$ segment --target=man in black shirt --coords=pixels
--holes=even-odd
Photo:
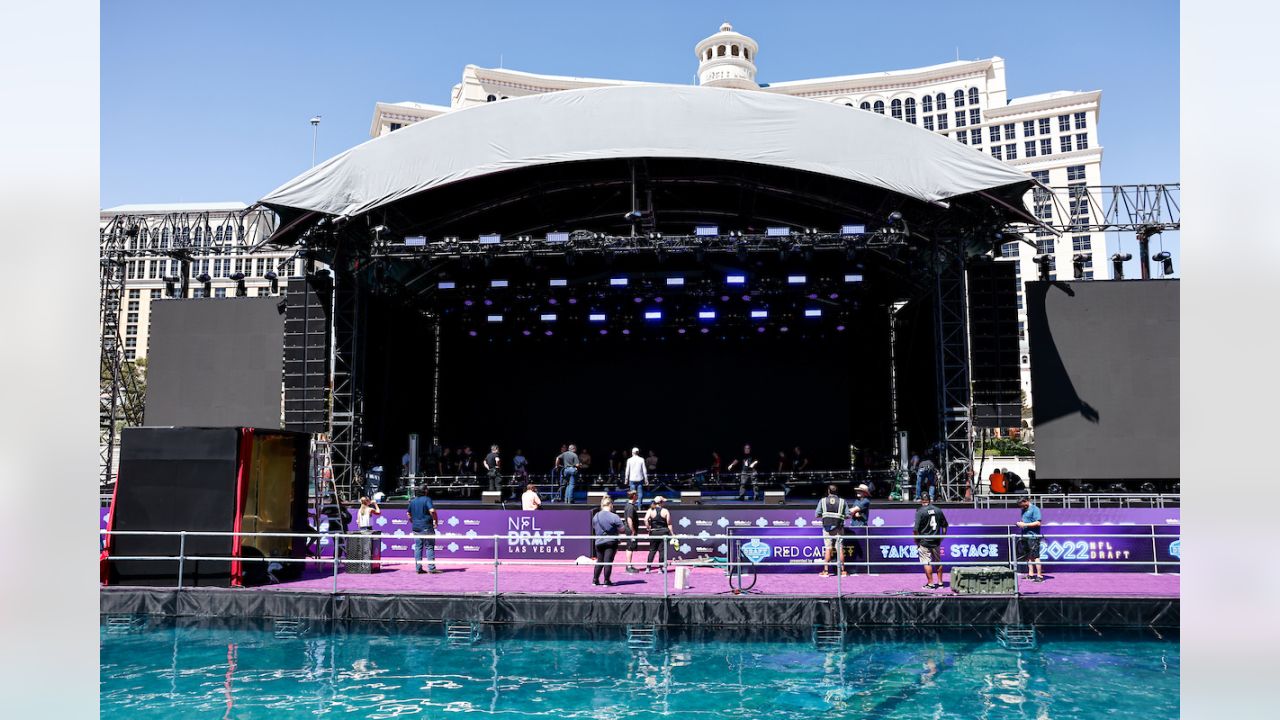
[[[627,497],[627,503],[624,508],[623,517],[625,524],[625,530],[628,538],[622,542],[626,553],[626,572],[633,574],[641,571],[633,565],[633,554],[638,548],[638,532],[641,522],[641,517],[637,490],[628,490]]]
[[[920,506],[916,513],[914,528],[914,533],[919,555],[926,577],[925,589],[938,589],[942,587],[941,545],[948,528],[948,522],[941,509],[933,505],[928,493],[919,496]],[[936,564],[936,581],[934,578]]]
[[[491,492],[499,490],[500,480],[500,465],[499,446],[495,444],[491,446],[491,451],[483,458],[483,464],[488,476],[488,488]]]
[[[738,500],[745,500],[747,487],[750,483],[753,501],[755,499],[757,488],[757,470],[758,460],[753,456],[750,444],[744,444],[742,457],[733,461],[727,469],[731,472],[739,467],[739,491]]]
[[[816,518],[821,521],[823,530],[824,550],[823,566],[820,576],[829,576],[828,567],[834,552],[838,557],[838,569],[842,576],[847,576],[843,543],[845,521],[849,515],[849,508],[843,499],[838,496],[838,488],[831,484],[828,488],[828,495],[820,501],[816,509]]]

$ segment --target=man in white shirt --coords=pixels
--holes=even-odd
[[[643,486],[647,484],[648,476],[645,459],[641,457],[639,448],[632,447],[631,454],[626,463],[624,477],[629,486],[630,491],[635,492],[637,498],[636,503],[641,504],[643,497]]]
[[[522,510],[527,511],[539,510],[542,503],[535,484],[530,483],[522,496]]]

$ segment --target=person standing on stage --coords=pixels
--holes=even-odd
[[[627,460],[624,473],[624,479],[629,489],[629,496],[635,495],[639,504],[643,498],[643,486],[648,484],[648,475],[645,460],[640,457],[640,450],[634,446],[631,451],[631,456]]]
[[[491,491],[499,491],[500,482],[501,462],[499,452],[499,445],[491,445],[491,451],[483,458],[483,466],[487,473],[488,477],[488,489]]]
[[[778,455],[778,460],[776,473],[780,475],[788,472],[790,463],[787,453],[783,450],[779,450]]]
[[[518,481],[528,481],[528,461],[521,449],[517,449],[516,453],[512,460],[512,467],[514,474],[514,478]]]
[[[623,464],[622,455],[620,451],[616,449],[610,449],[608,459],[608,471],[610,478],[616,478],[621,474]]]
[[[574,497],[574,489],[580,463],[576,450],[576,445],[571,443],[559,459],[564,479],[565,489],[562,501],[567,504],[572,504]]]
[[[567,450],[567,444],[562,444],[558,453],[553,462],[553,468],[551,472],[552,480],[556,487],[557,496],[563,493],[563,466],[561,460],[563,455]]]
[[[468,476],[476,476],[475,458],[470,446],[464,446],[461,452],[459,460],[459,475]]]
[[[444,447],[441,452],[438,473],[440,475],[450,475],[454,474],[454,467],[455,459],[452,449],[448,447]]]
[[[844,499],[839,497],[838,488],[833,484],[828,487],[828,495],[819,502],[816,511],[816,516],[822,523],[824,546],[824,558],[822,571],[818,574],[824,577],[830,576],[828,569],[833,553],[837,554],[839,571],[842,576],[847,576],[843,546],[844,524],[850,513]]]
[[[933,505],[930,497],[926,494],[919,496],[920,507],[917,509],[914,526],[914,533],[920,560],[923,566],[926,577],[925,589],[938,589],[943,587],[942,577],[943,573],[941,562],[941,545],[948,528],[948,522],[942,510]],[[936,581],[934,578],[936,565]]]
[[[640,572],[633,564],[633,556],[638,547],[638,533],[641,522],[639,500],[636,490],[629,490],[627,494],[628,501],[624,509],[623,516],[626,526],[628,538],[624,543],[627,552],[626,559],[626,572],[634,574]]]
[[[727,469],[731,472],[740,467],[739,480],[738,500],[745,500],[748,483],[751,487],[752,497],[754,501],[757,490],[757,470],[758,460],[753,456],[750,444],[744,444],[742,456],[731,462]]]
[[[937,483],[937,472],[934,463],[927,456],[919,462],[916,472],[916,482],[915,486],[916,498],[919,499],[926,490],[931,501],[935,498]]]
[[[866,528],[869,523],[871,503],[870,497],[871,493],[869,486],[860,483],[855,489],[855,499],[850,506],[851,519],[849,526],[855,529],[853,534],[865,538]],[[856,561],[863,556],[864,546],[857,541],[849,541],[847,545],[850,549],[849,556]]]
[[[650,507],[644,517],[645,526],[649,536],[649,546],[645,572],[667,572],[668,539],[672,534],[673,525],[670,511],[665,508],[665,498],[661,495],[656,495],[653,500]],[[654,557],[660,553],[661,566],[656,569],[653,563]]]
[[[613,563],[619,544],[619,535],[624,526],[624,521],[613,512],[613,500],[606,494],[602,499],[600,509],[592,518],[592,533],[595,538],[597,556],[593,571],[593,585],[612,586],[611,576]]]
[[[797,445],[793,449],[791,456],[791,471],[795,474],[799,474],[806,471],[810,463],[809,458],[802,452],[801,447]]]
[[[651,476],[657,473],[659,459],[654,450],[650,449],[645,459],[646,470],[647,476]]]
[[[537,491],[537,487],[533,482],[526,485],[526,489],[522,496],[522,511],[534,511],[540,509],[541,505],[541,498]]]
[[[413,545],[416,571],[420,574],[425,573],[438,574],[442,572],[435,567],[435,528],[437,524],[437,513],[429,496],[427,486],[423,484],[417,488],[417,496],[409,503],[408,510],[412,530],[415,536]],[[422,565],[424,550],[428,561],[428,570],[424,571]]]
[[[372,532],[373,515],[381,515],[381,511],[376,500],[373,500],[368,497],[360,497],[360,506],[357,512],[357,531],[364,533]]]
[[[1029,497],[1024,496],[1019,499],[1018,506],[1021,510],[1020,520],[1016,523],[1022,532],[1017,544],[1019,555],[1019,559],[1027,563],[1027,574],[1022,578],[1036,582],[1043,582],[1044,578],[1040,561],[1040,556],[1042,516],[1041,511],[1036,505],[1032,504]]]

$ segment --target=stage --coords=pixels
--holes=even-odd
[[[336,594],[331,570],[311,569],[299,580],[250,589],[103,587],[99,601],[103,615],[138,614],[189,617],[308,619],[565,624],[756,625],[955,626],[1025,624],[1050,626],[1177,627],[1179,620],[1180,575],[1136,573],[1054,573],[1042,584],[1019,581],[1019,596],[957,595],[947,586],[935,591],[921,589],[922,579],[918,573],[851,575],[840,579],[809,574],[761,574],[752,591],[734,596],[721,568],[691,567],[687,588],[675,589],[673,575],[656,574],[628,574],[617,564],[612,587],[591,585],[591,565],[551,568],[502,563],[495,594],[492,567],[441,566],[442,574],[416,574],[411,564],[388,566],[374,574],[338,573]]]

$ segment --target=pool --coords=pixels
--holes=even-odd
[[[1175,631],[1040,631],[1036,650],[1005,650],[990,628],[945,631],[849,630],[841,650],[819,651],[807,632],[661,631],[654,649],[628,649],[625,627],[485,627],[474,643],[449,643],[440,624],[409,623],[312,626],[297,637],[278,636],[272,623],[238,622],[215,627],[183,621],[153,620],[130,627],[101,629],[101,718],[189,717],[268,718],[312,716],[376,718],[451,717],[457,712],[504,717],[591,718],[800,718],[860,716],[891,718],[1177,718],[1179,713],[1179,642]]]

